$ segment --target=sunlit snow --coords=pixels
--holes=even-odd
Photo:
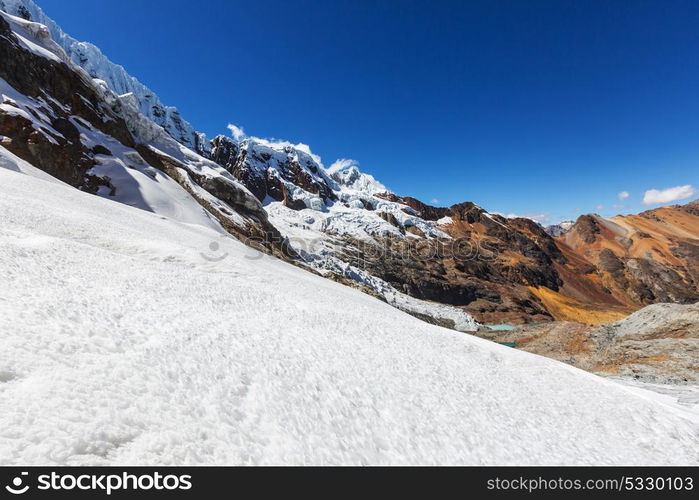
[[[421,322],[376,299],[269,257],[262,257],[235,240],[203,226],[185,224],[32,176],[34,171],[0,147],[0,277],[0,461],[5,464],[262,464],[392,464],[412,463],[517,464],[696,464],[699,447],[699,417],[616,384],[560,363]]]

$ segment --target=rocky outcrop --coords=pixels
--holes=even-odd
[[[597,239],[601,231],[599,217],[594,215],[584,215],[580,216],[572,228],[572,231],[578,235],[585,243],[590,244],[594,243]]]
[[[576,223],[573,221],[564,221],[553,225],[549,225],[545,227],[545,230],[550,236],[555,237],[560,236],[564,234],[571,229],[571,227]]]
[[[0,77],[15,91],[32,102],[34,106],[28,110],[23,109],[10,95],[2,102],[5,106],[0,112],[0,135],[7,137],[2,145],[20,157],[64,182],[90,192],[95,192],[102,181],[86,173],[94,164],[94,152],[81,143],[79,130],[69,118],[76,116],[126,145],[133,145],[134,141],[123,120],[104,105],[100,97],[92,85],[62,62],[41,57],[24,49],[5,18],[0,17]],[[42,114],[45,119],[43,128],[36,123],[41,122]]]
[[[636,378],[647,382],[676,383],[699,383],[699,304],[687,305],[661,303],[648,306],[620,321],[595,327],[572,322],[557,322],[533,326],[523,326],[511,331],[493,331],[482,328],[478,335],[498,342],[515,344],[517,348],[556,359],[595,373]]]
[[[443,207],[436,207],[428,205],[415,198],[398,196],[393,193],[386,192],[374,194],[377,197],[405,205],[411,209],[409,212],[414,214],[425,220],[432,221],[436,221],[449,215],[451,209]]]
[[[282,201],[287,206],[294,209],[311,208],[316,200],[324,204],[337,198],[331,185],[333,181],[326,175],[322,166],[311,154],[289,144],[280,145],[272,143],[265,144],[254,139],[246,139],[239,142],[224,136],[217,136],[211,143],[209,158],[225,168],[238,179],[261,201],[269,198],[276,201]]]
[[[699,216],[699,199],[692,202],[686,204],[682,206],[682,210],[683,210],[691,215],[698,216]]]

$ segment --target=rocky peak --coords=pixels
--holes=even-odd
[[[286,206],[296,209],[309,208],[320,208],[330,201],[337,199],[334,189],[336,184],[326,173],[320,161],[306,148],[300,145],[295,146],[288,143],[267,141],[254,138],[247,138],[239,141],[220,135],[211,142],[209,158],[225,168],[239,180],[261,201],[268,199],[284,202]]]
[[[482,221],[487,212],[473,202],[463,202],[451,206],[448,210],[448,215],[471,224]]]
[[[230,139],[222,135],[217,135],[210,143],[209,153],[210,159],[230,171],[234,168],[239,156],[240,150],[238,142]]]
[[[576,222],[568,219],[567,221],[563,221],[557,224],[549,225],[544,228],[547,233],[551,236],[555,237],[563,235],[571,229]]]
[[[699,216],[699,199],[698,199],[683,205],[682,209],[686,212],[692,215]]]
[[[364,193],[366,195],[373,195],[377,193],[385,193],[389,190],[371,175],[361,172],[356,162],[346,159],[337,160],[337,161],[326,170],[328,174],[340,187],[345,189]]]
[[[599,224],[598,216],[589,214],[580,216],[570,230],[570,232],[578,234],[582,238],[584,242],[590,244],[595,242],[601,231],[600,222]]]

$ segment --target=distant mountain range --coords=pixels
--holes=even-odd
[[[553,237],[560,236],[569,230],[576,222],[572,220],[566,220],[568,221],[563,221],[557,224],[545,226],[545,231]]]

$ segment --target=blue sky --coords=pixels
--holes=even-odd
[[[158,93],[165,104],[177,106],[184,117],[210,136],[227,132],[226,124],[235,123],[251,135],[308,143],[328,166],[337,158],[352,158],[395,192],[444,205],[470,200],[493,212],[544,215],[550,222],[592,211],[606,215],[639,211],[656,205],[641,204],[646,190],[699,184],[699,1],[476,1],[472,2],[350,1],[253,1],[209,0],[205,2],[170,0],[37,0],[41,7],[74,37],[95,43],[112,59]],[[672,192],[648,198],[659,201],[681,196]]]

